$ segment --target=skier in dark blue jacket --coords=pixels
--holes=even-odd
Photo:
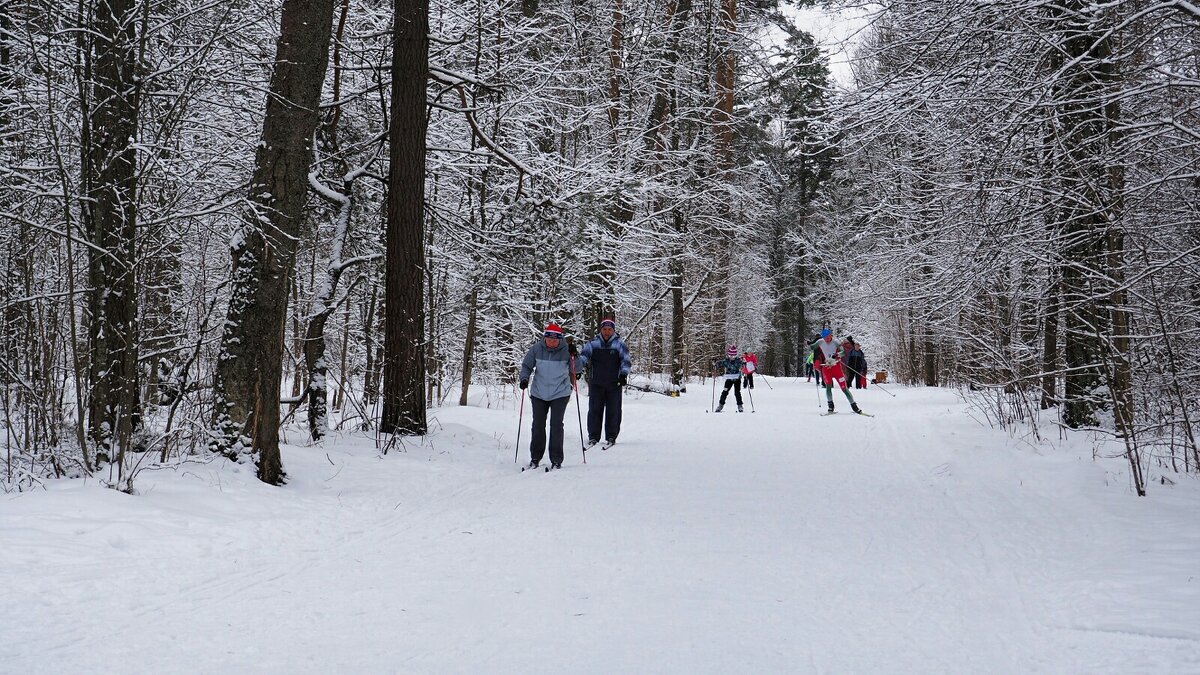
[[[584,345],[580,351],[578,377],[589,368],[589,411],[587,419],[588,446],[598,443],[603,431],[606,446],[615,443],[620,431],[622,416],[622,388],[626,384],[631,365],[630,353],[624,342],[616,333],[615,319],[606,316],[601,322],[599,335]]]

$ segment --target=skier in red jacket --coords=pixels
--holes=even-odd
[[[748,351],[743,357],[744,363],[741,371],[743,375],[743,386],[748,389],[754,389],[754,374],[757,370],[758,360],[756,354]]]

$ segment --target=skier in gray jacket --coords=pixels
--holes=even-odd
[[[571,362],[572,356],[563,341],[563,331],[557,324],[551,323],[545,328],[544,337],[530,348],[523,359],[519,377],[521,389],[529,388],[533,414],[530,448],[530,468],[537,467],[544,456],[546,445],[546,422],[549,415],[549,452],[552,468],[560,468],[563,460],[564,418],[572,389],[571,372]]]

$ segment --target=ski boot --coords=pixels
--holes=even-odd
[[[723,411],[724,403],[719,403],[715,409],[714,410],[715,413],[719,413]]]
[[[744,409],[742,405],[740,403],[737,408],[737,412],[741,413],[744,412]]]
[[[557,463],[552,463],[550,467],[550,469],[561,469],[561,462]]]
[[[861,410],[856,402],[852,402],[851,406],[854,413],[859,414],[863,414]]]
[[[828,414],[832,414],[835,413],[835,407],[834,403],[831,401],[829,402],[828,403]]]
[[[531,460],[527,468],[532,469],[538,468],[539,464],[539,460]]]

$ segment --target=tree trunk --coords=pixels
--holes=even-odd
[[[478,293],[477,289],[472,289],[468,299],[468,320],[464,342],[462,379],[459,406],[468,406],[468,395],[473,367],[474,348],[476,339],[478,304]]]
[[[1092,21],[1092,12],[1077,0],[1058,10],[1063,27],[1060,48],[1063,60],[1069,64],[1056,88],[1058,145],[1063,149],[1057,158],[1062,203],[1059,212],[1064,214],[1063,232],[1065,237],[1062,299],[1065,315],[1064,339],[1066,362],[1064,422],[1071,427],[1095,426],[1098,422],[1097,410],[1106,405],[1108,397],[1100,394],[1106,378],[1103,370],[1107,359],[1101,336],[1109,333],[1107,310],[1100,304],[1106,297],[1100,272],[1108,262],[1106,235],[1111,214],[1106,162],[1110,159],[1105,118],[1098,110],[1105,95],[1104,84],[1098,73],[1101,59],[1096,42],[1097,30]]]
[[[923,342],[923,362],[924,384],[931,387],[938,386],[938,377],[936,355],[936,348],[931,334],[926,333]]]
[[[308,419],[310,438],[314,441],[319,441],[324,437],[327,426],[328,410],[328,365],[325,358],[326,351],[325,328],[332,309],[327,306],[326,311],[322,311],[310,316],[307,324],[303,348],[308,380],[307,403],[309,412]]]
[[[737,68],[737,54],[734,43],[737,32],[738,9],[736,0],[721,0],[720,25],[721,36],[715,80],[717,98],[714,113],[714,132],[718,163],[721,170],[726,171],[732,168],[734,163],[733,150],[734,134],[733,117]]]
[[[284,0],[281,28],[260,143],[256,151],[255,169],[248,197],[251,209],[231,244],[233,262],[232,291],[214,389],[214,438],[211,448],[235,459],[247,453],[255,455],[260,481],[280,485],[285,479],[278,444],[278,425],[289,283],[292,278],[308,184],[307,175],[312,159],[311,141],[319,123],[318,106],[328,62],[334,0]]]
[[[1047,409],[1057,404],[1057,372],[1059,368],[1058,334],[1060,290],[1059,285],[1058,274],[1056,270],[1050,272],[1051,278],[1046,298],[1044,322],[1041,409]]]
[[[671,385],[678,387],[683,387],[686,374],[684,332],[685,325],[683,289],[684,277],[684,266],[677,256],[670,262],[670,268],[672,311],[671,338]],[[678,221],[683,217],[677,213],[675,217]]]
[[[378,365],[381,359],[379,355],[380,349],[375,343],[374,339],[377,319],[378,284],[372,282],[370,294],[363,323],[363,341],[365,356],[363,397],[364,395],[364,404],[368,407],[373,406],[379,397],[379,383],[381,379]]]
[[[383,411],[380,429],[386,433],[423,435],[427,430],[425,393],[424,306],[424,196],[427,117],[426,87],[428,76],[429,21],[427,0],[394,0],[394,40],[392,67],[391,115],[389,126],[390,158],[387,210],[385,304],[385,349]]]
[[[89,417],[89,435],[99,449],[97,458],[119,459],[128,445],[139,406],[137,387],[138,340],[136,270],[136,218],[137,182],[136,149],[139,108],[139,73],[136,48],[137,4],[132,0],[99,0],[93,10],[91,37],[94,60],[90,98],[96,105],[90,112],[90,136],[86,145],[84,218],[90,243],[88,321],[91,350]]]
[[[610,125],[610,140],[613,147],[618,147],[620,142],[619,129],[621,117],[621,76],[624,66],[623,52],[624,48],[623,43],[625,27],[624,0],[614,0],[613,13],[613,26],[610,34],[609,55],[610,68],[608,88],[608,117]]]

